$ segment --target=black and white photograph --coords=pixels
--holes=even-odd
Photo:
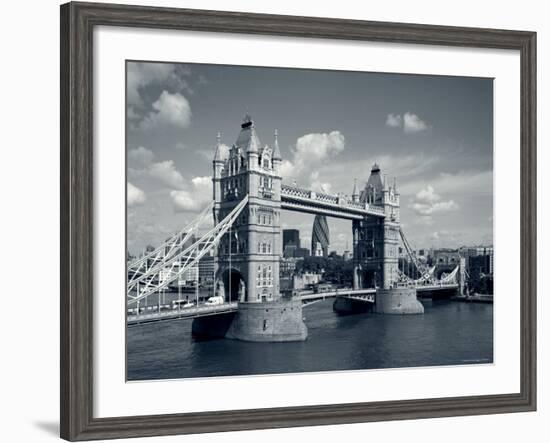
[[[325,2],[225,0],[80,0],[5,2],[2,27],[2,226],[4,254],[2,290],[1,441],[8,443],[103,442],[200,443],[413,443],[542,442],[550,421],[550,388],[540,376],[550,369],[549,279],[545,276],[550,260],[550,201],[545,191],[550,188],[550,135],[544,124],[550,119],[550,9],[541,1],[508,2],[465,0],[456,5],[430,0],[378,2]]]
[[[493,78],[423,75],[128,60],[126,64],[126,171],[127,182],[126,373],[127,381],[466,365],[493,364]]]

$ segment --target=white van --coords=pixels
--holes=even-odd
[[[220,305],[224,303],[224,297],[222,296],[215,296],[208,298],[208,299],[205,303],[205,305],[209,306],[216,305]]]

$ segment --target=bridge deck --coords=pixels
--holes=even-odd
[[[206,306],[202,306],[191,308],[185,308],[178,310],[177,309],[168,311],[154,312],[127,316],[127,324],[130,325],[167,320],[182,319],[187,319],[213,315],[224,314],[237,311],[238,307],[237,301],[220,305]]]
[[[436,284],[419,286],[416,287],[417,291],[421,292],[424,291],[443,290],[446,289],[458,289],[459,285],[456,283],[440,283]]]
[[[162,311],[157,311],[134,315],[127,315],[127,324],[132,325],[148,323],[168,320],[183,319],[189,319],[207,316],[225,314],[238,311],[238,302],[232,302],[219,305],[207,306],[203,305],[198,307],[177,309]],[[303,293],[299,296],[304,306],[331,298],[340,297],[344,297],[368,303],[375,303],[376,289],[372,288],[362,289],[353,289],[349,288],[317,293]],[[421,286],[416,288],[418,292],[458,288],[458,284],[436,284],[438,285]]]
[[[374,303],[376,290],[371,288],[367,289],[359,289],[355,290],[351,289],[340,289],[332,291],[326,292],[308,294],[304,294],[300,295],[301,300],[304,306],[306,306],[315,302],[322,301],[329,298],[334,298],[338,296],[345,297],[371,303]]]

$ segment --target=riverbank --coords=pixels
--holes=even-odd
[[[451,300],[456,301],[458,301],[470,303],[488,303],[492,304],[493,302],[493,295],[483,294],[474,294],[476,295],[456,296],[451,298]]]

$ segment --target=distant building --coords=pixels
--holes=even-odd
[[[293,275],[292,288],[295,290],[302,290],[317,284],[322,280],[322,274],[306,272],[299,275]]]
[[[289,258],[285,257],[280,260],[280,276],[283,277],[289,277],[295,272],[296,266],[298,259],[291,257]]]
[[[455,266],[459,264],[460,258],[460,252],[456,249],[443,248],[439,249],[434,249],[433,254],[433,264],[437,266]]]
[[[311,254],[314,256],[319,256],[328,257],[328,250],[330,242],[330,234],[328,224],[325,215],[316,215],[314,220],[312,232],[311,249]]]
[[[178,277],[177,283],[180,287],[188,284],[193,284],[198,281],[199,275],[199,268],[196,263],[190,267]],[[172,271],[169,269],[161,270],[159,274],[159,279],[162,281],[168,278],[172,275]],[[176,270],[179,266],[179,262],[177,267],[176,265]]]
[[[353,257],[353,255],[351,251],[347,250],[343,252],[343,259],[346,261],[348,261],[352,259]]]
[[[474,278],[478,278],[482,276],[491,274],[490,269],[490,255],[478,255],[470,257],[469,264],[469,272],[470,276]]]
[[[298,249],[297,245],[292,243],[284,246],[283,251],[283,257],[286,258],[294,258],[296,254],[296,250]]]
[[[284,229],[283,232],[283,257],[288,258],[301,258],[309,256],[309,249],[301,247],[300,231],[296,229]]]
[[[318,257],[322,257],[324,256],[324,252],[322,246],[320,242],[315,242],[315,244],[312,244],[312,256]]]
[[[463,247],[460,249],[461,253],[465,258],[465,263],[468,270],[470,270],[472,258],[477,257],[487,257],[487,269],[485,273],[489,274],[493,274],[494,268],[493,266],[494,250],[492,246],[473,246],[471,247]],[[477,261],[475,266],[478,266]]]
[[[296,229],[284,229],[283,232],[283,249],[288,245],[293,245],[299,248],[301,247],[300,238],[300,231]]]
[[[199,283],[203,285],[212,285],[214,282],[215,264],[213,255],[208,254],[210,255],[206,255],[199,260],[198,268],[199,276]]]
[[[308,257],[310,256],[310,252],[308,248],[300,248],[302,247],[295,249],[295,253],[294,257],[297,258],[303,258]]]

